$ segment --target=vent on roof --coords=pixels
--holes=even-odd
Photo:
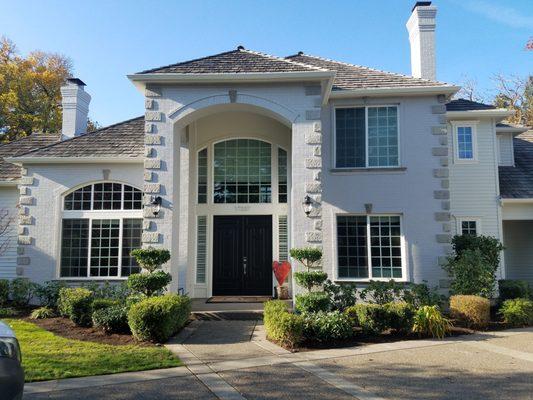
[[[238,47],[237,45],[237,50],[245,50],[245,47],[241,45],[239,45]]]
[[[417,7],[422,6],[429,6],[431,5],[431,1],[420,1],[416,2],[412,9],[413,12]]]
[[[303,56],[304,54],[304,52],[302,51],[298,51],[297,55],[299,56]]]

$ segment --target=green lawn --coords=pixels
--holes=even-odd
[[[121,372],[145,370],[178,366],[182,365],[179,359],[164,347],[145,347],[134,345],[112,345],[68,339],[58,336],[29,322],[15,319],[6,319],[5,321],[15,332],[20,344],[22,351],[23,366],[25,371],[26,382],[75,377],[116,373]]]

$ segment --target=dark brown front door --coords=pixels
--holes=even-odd
[[[214,216],[213,272],[213,295],[272,295],[272,215],[267,215],[252,216]]]

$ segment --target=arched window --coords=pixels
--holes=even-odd
[[[270,143],[251,139],[233,139],[214,144],[214,203],[271,203],[272,178],[271,173],[271,155],[272,147]]]
[[[111,182],[89,184],[64,196],[62,227],[62,239],[60,269],[60,277],[69,278],[117,278],[126,277],[133,273],[139,272],[140,268],[130,254],[131,250],[141,247],[142,223],[142,192],[138,189],[126,184]]]

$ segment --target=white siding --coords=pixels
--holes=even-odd
[[[17,244],[17,224],[15,220],[2,237],[2,243],[5,239],[9,241],[7,250],[2,254],[0,254],[0,279],[10,279],[16,277]],[[17,214],[18,189],[14,187],[0,187],[0,210],[9,210],[11,218],[16,218]]]
[[[533,221],[503,221],[504,239],[504,244],[506,248],[504,252],[505,256],[506,279],[518,279],[527,280],[533,287]]]
[[[501,238],[499,216],[499,190],[498,186],[497,141],[493,123],[489,118],[478,122],[476,127],[477,133],[477,161],[469,163],[454,163],[453,153],[450,157],[450,180],[451,202],[451,214],[457,219],[464,217],[479,218],[481,222],[482,234]],[[451,126],[449,137],[452,141],[455,152],[456,140]],[[457,224],[452,224],[452,228],[455,232]]]
[[[513,143],[513,138],[511,134],[498,134],[498,161],[499,165],[504,166],[514,166]]]

